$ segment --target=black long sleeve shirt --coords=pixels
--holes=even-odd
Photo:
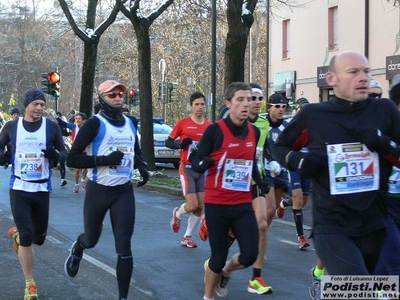
[[[342,233],[353,236],[360,236],[385,227],[384,217],[385,211],[383,196],[387,191],[387,182],[393,165],[385,158],[379,155],[379,189],[375,191],[360,192],[336,195],[330,195],[330,182],[327,155],[327,145],[360,142],[357,131],[373,127],[378,128],[383,135],[390,137],[392,141],[400,145],[400,113],[393,103],[387,99],[375,99],[369,98],[364,101],[356,103],[337,98],[331,101],[305,106],[300,114],[296,115],[281,134],[273,149],[274,157],[283,165],[290,168],[291,162],[289,152],[298,151],[303,147],[308,147],[309,153],[324,158],[327,166],[320,168],[317,175],[312,181],[313,213],[314,233]]]
[[[86,147],[91,143],[98,133],[100,126],[100,121],[97,117],[93,116],[83,124],[78,133],[75,139],[71,149],[67,158],[67,164],[69,167],[82,168],[92,168],[96,166],[95,156],[88,156],[85,152]],[[139,142],[136,137],[135,146],[135,156],[134,161],[135,169],[142,165],[147,165],[143,157]],[[133,123],[137,130],[137,119],[131,116],[127,116]],[[122,126],[125,122],[123,118],[123,122],[119,123],[109,120],[110,123],[117,126]],[[108,118],[104,114],[103,117]]]

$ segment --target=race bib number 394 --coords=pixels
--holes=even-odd
[[[377,190],[379,187],[379,159],[377,153],[369,151],[365,145],[360,143],[347,143],[345,144],[341,144],[327,145],[328,163],[329,168],[330,190],[332,195],[344,194],[348,194],[360,192]]]

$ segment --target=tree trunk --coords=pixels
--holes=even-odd
[[[145,159],[148,164],[148,170],[155,170],[154,140],[153,133],[153,115],[152,96],[151,73],[151,54],[149,34],[149,30],[150,26],[147,24],[146,19],[140,19],[134,28],[136,35],[138,47],[138,64],[139,68],[138,73],[140,97],[140,108],[141,138],[141,148]]]
[[[226,90],[230,83],[237,81],[244,81],[245,65],[245,56],[248,37],[250,29],[254,21],[253,12],[257,2],[256,0],[248,1],[246,8],[251,14],[243,14],[242,10],[243,0],[228,0],[227,5],[227,12],[228,32],[226,41],[225,56],[225,72],[224,86]]]
[[[84,56],[82,72],[82,77],[81,94],[80,102],[79,111],[85,113],[88,118],[92,115],[93,107],[93,102],[94,82],[96,66],[98,49],[98,40],[92,39],[84,43]]]

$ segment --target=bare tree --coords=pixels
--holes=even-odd
[[[84,43],[84,56],[82,70],[82,77],[80,98],[79,111],[84,112],[87,116],[92,116],[93,99],[94,83],[99,41],[101,36],[107,28],[113,24],[119,11],[119,6],[115,4],[107,19],[96,28],[95,27],[96,20],[97,0],[88,0],[86,19],[85,30],[79,28],[65,0],[59,0],[60,5],[73,31]]]
[[[138,66],[139,70],[138,74],[140,95],[140,105],[141,139],[141,147],[145,158],[148,164],[148,167],[151,171],[155,169],[154,149],[153,126],[153,114],[152,97],[151,74],[151,63],[150,28],[153,23],[173,2],[173,0],[166,0],[161,5],[156,8],[147,16],[143,16],[140,7],[140,0],[130,1],[129,11],[124,5],[127,1],[125,0],[117,0],[117,3],[121,11],[131,22],[136,34],[138,49]]]
[[[245,61],[245,57],[247,42],[250,30],[254,20],[253,14],[258,0],[252,0],[246,1],[240,0],[227,0],[227,13],[228,29],[225,52],[225,78],[224,82],[226,88],[231,82],[238,81],[244,81]]]

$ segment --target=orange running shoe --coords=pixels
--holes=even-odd
[[[18,230],[16,226],[12,226],[8,231],[8,235],[13,242],[13,249],[16,254],[18,254],[19,244],[19,242],[17,242],[18,237],[19,239],[19,234]]]
[[[306,235],[302,235],[298,237],[298,243],[299,249],[303,249],[310,246],[310,245],[307,240],[305,236]]]
[[[208,228],[206,223],[206,219],[203,217],[201,221],[200,227],[198,232],[199,236],[202,241],[206,241],[208,238]]]

